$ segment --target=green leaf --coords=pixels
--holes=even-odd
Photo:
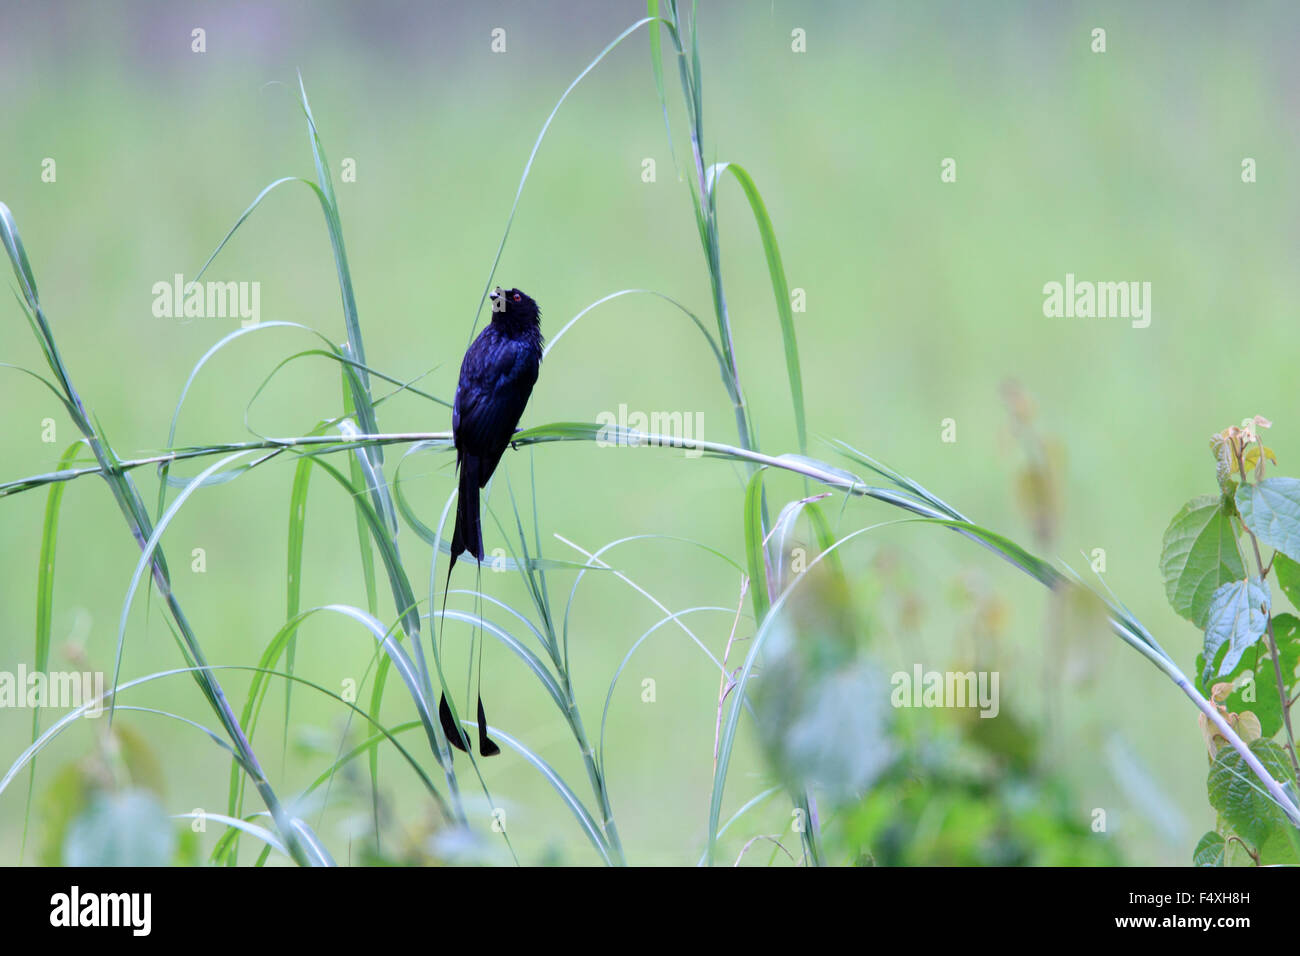
[[[668,111],[662,57],[662,45],[658,24],[650,28],[650,41],[652,65],[656,88],[664,119],[668,142],[675,168],[677,163]],[[661,20],[661,24],[672,30],[672,24],[659,17],[658,0],[647,0],[647,13],[649,17]],[[678,173],[680,179],[680,169]]]
[[[1222,682],[1231,682],[1254,666],[1254,659],[1243,659],[1236,668],[1224,675],[1218,675],[1217,672],[1230,648],[1223,644],[1208,663],[1204,653],[1197,652],[1195,665],[1196,669],[1195,681],[1197,689],[1202,695],[1208,697],[1214,684]]]
[[[1222,747],[1215,759],[1208,774],[1207,787],[1210,805],[1227,820],[1242,837],[1256,847],[1260,846],[1273,831],[1289,825],[1283,812],[1254,777],[1241,755],[1232,747]],[[1278,781],[1290,781],[1291,772],[1285,753],[1278,745],[1261,739],[1251,743],[1250,748],[1269,773]]]
[[[1252,712],[1259,718],[1263,739],[1271,738],[1281,729],[1283,722],[1281,705],[1276,688],[1276,677],[1270,649],[1261,642],[1257,647],[1257,654],[1245,654],[1240,663],[1226,679],[1236,683],[1242,673],[1252,672],[1252,680],[1246,681],[1223,701],[1230,713]],[[1287,612],[1273,617],[1274,638],[1277,643],[1284,685],[1289,700],[1296,682],[1295,671],[1300,659],[1300,618]]]
[[[1277,644],[1283,679],[1289,691],[1294,691],[1297,667],[1300,667],[1300,618],[1289,613],[1277,614],[1273,619],[1274,638]]]
[[[1272,564],[1278,585],[1294,608],[1300,609],[1300,564],[1290,558],[1282,552],[1275,552]]]
[[[302,76],[298,75],[301,107],[308,122],[309,135],[317,176],[316,190],[325,218],[334,258],[342,301],[349,351],[362,367],[350,382],[354,404],[362,429],[368,433],[378,433],[368,375],[364,368],[366,361],[352,281],[343,239],[339,210],[323,147],[308,101]],[[365,451],[376,466],[383,464],[382,448],[374,447]]]
[[[372,616],[378,616],[378,599],[373,548],[365,518],[358,503],[356,510],[356,529],[363,580],[367,599],[367,608]],[[348,456],[350,477],[354,491],[354,498],[359,501],[366,490],[374,491],[375,485],[367,481],[367,474],[374,475],[374,470],[367,467],[372,462],[365,448],[357,448],[353,454]],[[352,414],[355,410],[344,375],[343,399],[345,416]],[[353,437],[349,422],[346,418],[339,428],[347,437]]]
[[[798,446],[801,453],[807,454],[807,433],[801,370],[789,289],[774,229],[764,202],[752,178],[744,168],[734,163],[718,163],[708,169],[707,178],[711,206],[714,201],[717,180],[724,172],[731,171],[748,199],[761,238],[773,291],[782,337],[796,428]]]
[[[58,523],[64,483],[54,483],[48,492],[38,565],[35,648],[34,662],[36,671],[45,672],[48,668],[50,651]],[[33,763],[28,789],[22,843],[24,849],[35,783],[35,763]],[[60,469],[69,467],[80,451],[85,441],[77,440],[65,451],[59,462]],[[32,719],[32,741],[38,737],[40,724],[40,705],[33,708]]]
[[[1248,660],[1241,661],[1246,665],[1242,670],[1251,672],[1252,678],[1226,698],[1223,704],[1231,713],[1251,712],[1259,719],[1261,734],[1264,739],[1271,738],[1282,727],[1282,715],[1271,660],[1263,656],[1253,668]]]
[[[1271,600],[1268,585],[1259,578],[1251,578],[1225,584],[1214,592],[1208,611],[1204,647],[1206,661],[1212,661],[1220,646],[1227,643],[1230,647],[1218,671],[1219,677],[1232,672],[1247,649],[1254,645],[1266,631]],[[1212,664],[1208,664],[1204,676],[1207,681]]]
[[[1283,826],[1272,830],[1259,847],[1259,865],[1264,866],[1286,865],[1293,866],[1300,864],[1300,847],[1295,839],[1295,830],[1289,832],[1285,824]]]
[[[1215,831],[1209,831],[1203,835],[1196,845],[1193,856],[1193,864],[1198,867],[1205,866],[1222,866],[1224,861],[1225,839],[1222,835]]]
[[[301,587],[307,498],[311,474],[312,458],[304,456],[297,463],[291,490],[289,514],[286,578],[286,622],[293,620],[299,614],[301,602]],[[286,754],[291,720],[292,680],[285,683],[284,722],[282,737],[282,760]],[[293,674],[295,669],[296,647],[296,629],[289,639],[286,651],[286,673]]]
[[[765,469],[760,468],[755,471],[748,483],[745,502],[745,543],[750,589],[756,623],[761,624],[765,618],[771,603],[769,588],[768,557],[764,543],[764,529],[762,519],[762,477]]]
[[[1300,561],[1300,479],[1281,477],[1263,479],[1254,485],[1245,484],[1236,493],[1236,504],[1244,524],[1263,543],[1283,553],[1293,560]]]
[[[822,495],[788,502],[781,510],[768,537],[768,551],[773,571],[772,576],[773,588],[778,591],[784,589],[790,582],[792,576],[803,572],[794,570],[795,561],[793,555],[795,547],[791,539],[800,514],[816,500],[828,496],[824,492]],[[805,559],[803,563],[806,568],[809,559]]]
[[[1225,584],[1245,578],[1246,574],[1230,521],[1219,496],[1208,495],[1192,499],[1174,517],[1164,535],[1160,566],[1170,604],[1177,613],[1204,629],[1212,595]]]

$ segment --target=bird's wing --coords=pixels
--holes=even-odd
[[[495,337],[477,340],[466,355],[453,408],[453,426],[458,450],[497,459],[513,433],[537,378],[537,364],[519,344]]]

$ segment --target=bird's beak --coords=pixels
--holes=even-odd
[[[493,291],[489,295],[490,299],[495,302],[502,294],[502,291],[499,287]]]

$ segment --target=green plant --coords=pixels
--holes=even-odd
[[[1268,462],[1277,463],[1272,451],[1263,444],[1259,431],[1272,423],[1257,415],[1212,437],[1211,446],[1216,462],[1219,493],[1190,500],[1174,518],[1164,536],[1161,568],[1171,606],[1204,632],[1204,646],[1196,661],[1197,686],[1248,745],[1251,753],[1294,801],[1300,774],[1290,713],[1297,697],[1297,664],[1300,660],[1300,619],[1289,613],[1274,613],[1269,574],[1295,607],[1300,602],[1300,479],[1265,476]],[[1247,771],[1244,753],[1227,746],[1224,735],[1202,715],[1201,724],[1211,762],[1207,783],[1210,803],[1218,814],[1218,827],[1204,835],[1193,852],[1197,865],[1220,865],[1237,860],[1300,863],[1300,839],[1272,792],[1260,788]],[[1266,563],[1260,546],[1273,551]]]
[[[312,830],[280,801],[260,769],[251,743],[272,681],[330,697],[352,719],[367,726],[367,736],[329,764],[302,795],[314,793],[363,755],[368,761],[376,846],[380,829],[378,754],[382,745],[392,745],[419,779],[443,825],[460,831],[471,823],[449,747],[429,703],[448,688],[436,631],[436,556],[448,552],[443,533],[448,507],[436,521],[423,519],[404,496],[399,472],[410,458],[447,452],[449,431],[383,433],[377,412],[393,395],[409,394],[445,408],[447,402],[371,365],[364,349],[338,205],[319,133],[302,82],[298,82],[317,178],[279,178],[257,196],[213,252],[214,259],[269,194],[285,183],[302,183],[316,196],[325,218],[343,309],[345,343],[297,323],[273,322],[231,333],[210,349],[189,374],[161,454],[124,459],[111,447],[73,388],[37,295],[35,278],[9,209],[0,204],[0,234],[18,280],[19,301],[55,378],[37,377],[53,391],[84,435],[53,472],[0,483],[0,497],[47,488],[37,605],[36,661],[47,662],[61,490],[70,481],[96,474],[107,481],[142,552],[119,619],[119,661],[133,601],[141,585],[165,601],[186,667],[114,684],[111,700],[140,684],[190,673],[221,723],[221,734],[199,727],[233,754],[225,824],[231,828],[211,853],[214,861],[235,864],[243,835],[262,841],[258,862],[281,848],[301,864],[332,862]],[[801,367],[786,278],[773,224],[753,178],[734,162],[706,163],[703,75],[695,16],[650,0],[649,15],[618,35],[566,88],[533,144],[515,198],[516,208],[550,123],[569,94],[612,49],[643,26],[649,27],[653,69],[671,139],[661,31],[667,34],[678,69],[690,143],[689,193],[710,284],[714,329],[669,296],[626,288],[603,296],[574,318],[625,294],[655,294],[691,319],[709,346],[735,414],[738,443],[694,440],[629,428],[561,421],[525,430],[515,442],[523,451],[542,443],[599,441],[699,451],[707,458],[739,463],[747,478],[735,506],[745,525],[742,561],[711,551],[735,569],[752,609],[753,634],[737,672],[709,655],[722,680],[717,752],[709,803],[705,860],[717,861],[719,836],[772,793],[783,793],[808,825],[800,829],[801,858],[813,865],[827,860],[816,800],[817,775],[798,760],[786,761],[780,784],[747,800],[726,822],[722,818],[725,792],[742,716],[762,706],[757,665],[794,629],[812,627],[789,615],[820,571],[837,569],[846,543],[879,527],[870,523],[837,538],[821,506],[826,495],[871,499],[905,511],[908,521],[950,530],[992,552],[1054,591],[1087,592],[1076,578],[996,532],[971,521],[916,482],[841,441],[828,443],[842,465],[808,456]],[[277,461],[295,464],[288,496],[289,533],[284,620],[254,667],[248,697],[239,713],[232,707],[172,591],[159,541],[200,490]],[[710,607],[673,612],[602,557],[621,540],[568,561],[549,555],[543,545],[543,513],[534,484],[527,498],[508,485],[512,522],[504,568],[518,575],[532,606],[515,608],[477,588],[457,593],[487,609],[482,614],[449,608],[444,617],[476,627],[519,659],[563,717],[587,775],[588,795],[507,730],[491,728],[493,737],[516,752],[553,787],[602,862],[626,862],[608,782],[604,725],[593,739],[580,712],[570,657],[569,609],[587,572],[617,576],[652,600],[672,625],[695,637],[682,618]],[[320,340],[280,361],[265,382],[297,359],[316,358],[337,364],[341,379],[341,413],[302,423],[303,435],[176,447],[176,422],[191,386],[208,360],[237,339],[274,327],[304,331]],[[745,394],[723,275],[716,189],[729,171],[746,197],[762,242],[783,348],[798,451],[786,454],[763,452]],[[303,537],[313,474],[326,476],[348,497],[356,524],[366,607],[338,603],[302,608]],[[1242,763],[1236,776],[1293,822],[1300,822],[1294,799],[1274,777],[1273,764],[1187,679],[1141,623],[1116,602],[1101,598],[1112,631],[1168,676],[1192,700]],[[309,621],[336,615],[356,625],[375,649],[364,706],[351,702],[295,674],[296,645]],[[418,596],[397,538],[403,524],[435,557],[427,594]],[[33,724],[33,742],[0,779],[1,792],[77,717],[77,711],[43,731]],[[415,719],[387,727],[379,710],[394,669],[409,698]],[[811,528],[818,550],[806,567],[795,571],[785,560],[786,543],[799,521]],[[767,480],[778,471],[797,476],[807,488],[770,518]],[[161,479],[156,514],[148,514],[130,476],[139,468],[156,468]],[[273,818],[274,831],[255,825],[244,798],[250,780]],[[401,734],[421,731],[442,780],[428,774]],[[833,677],[852,675],[856,662],[847,651],[824,661]],[[563,613],[553,590],[560,572],[575,575]],[[489,290],[515,214],[513,207],[482,294]],[[205,461],[195,477],[178,477],[174,464]],[[796,690],[807,673],[795,658],[788,676]],[[390,445],[405,448],[396,464],[383,458]],[[791,754],[773,738],[774,763]],[[471,769],[486,797],[487,787],[471,754]],[[380,565],[392,607],[380,596]],[[778,706],[808,695],[777,696]],[[377,381],[393,387],[376,395]]]

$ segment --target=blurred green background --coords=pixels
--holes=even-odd
[[[813,455],[842,464],[826,441],[838,437],[911,475],[974,519],[1084,571],[1094,548],[1106,550],[1104,581],[1188,669],[1200,635],[1167,607],[1157,567],[1162,530],[1186,498],[1215,490],[1209,435],[1252,414],[1268,415],[1283,473],[1300,461],[1294,380],[1297,217],[1295,9],[1288,5],[702,3],[700,26],[706,158],[744,164],[769,205],[791,286],[805,290],[807,311],[796,315]],[[370,365],[448,400],[524,165],[543,122],[565,88],[613,37],[645,14],[639,3],[6,3],[0,4],[0,198],[13,209],[72,379],[122,456],[159,450],[189,371],[235,320],[154,318],[152,284],[197,270],[259,190],[281,175],[313,176],[311,154],[294,87],[300,70],[333,171]],[[1108,840],[1127,862],[1184,864],[1212,816],[1204,798],[1205,754],[1193,707],[1163,676],[1102,629],[1048,653],[1050,595],[992,555],[932,527],[897,525],[855,538],[843,555],[884,669],[959,665],[982,640],[1002,678],[1002,707],[1033,728],[1081,826],[1106,808]],[[532,293],[550,336],[586,305],[621,288],[651,289],[680,300],[713,326],[709,286],[685,183],[675,173],[643,28],[614,50],[568,98],[540,147],[494,281]],[[681,630],[666,626],[633,656],[611,701],[607,764],[622,837],[634,863],[695,863],[705,842],[719,674]],[[692,538],[743,563],[743,472],[730,464],[663,451],[563,443],[506,456],[509,481],[526,496],[532,457],[547,556],[580,561],[555,533],[591,551],[619,537],[655,533]],[[212,662],[252,665],[284,619],[289,463],[279,461],[192,498],[165,536],[180,600]],[[713,357],[683,315],[651,296],[623,296],[585,316],[549,355],[523,424],[586,419],[620,408],[703,412],[706,439],[735,442],[735,424]],[[123,597],[139,554],[103,482],[84,478],[66,489],[59,541],[53,666],[111,669]],[[262,321],[292,320],[344,339],[338,288],[320,208],[308,189],[290,183],[271,194],[217,259],[206,278],[260,282]],[[719,201],[724,271],[742,378],[764,452],[796,451],[784,356],[761,246],[744,195],[728,182]],[[318,344],[305,333],[278,328],[243,337],[201,371],[181,412],[178,443],[241,440],[249,397],[283,357]],[[611,676],[632,644],[662,613],[612,575],[586,575],[568,621],[577,688],[593,736]],[[523,760],[507,755],[484,765],[521,860],[590,863],[597,858],[554,793]],[[37,555],[45,493],[37,490],[0,504],[0,670],[32,663]],[[150,750],[167,810],[224,810],[229,759],[193,728],[138,712],[117,718]],[[671,541],[636,541],[605,556],[671,609],[737,603],[739,575],[705,551]],[[483,693],[491,716],[590,793],[561,716],[513,657],[489,647]],[[303,604],[364,603],[353,511],[337,487],[318,476],[310,499]],[[326,768],[349,730],[340,707],[298,691],[284,760],[277,688],[254,745],[285,798]],[[12,371],[2,377],[5,480],[50,470],[76,435],[48,391]],[[304,358],[280,373],[247,413],[257,434],[300,435],[341,409],[336,365]],[[1042,286],[1066,277],[1152,283],[1153,323],[1144,330],[1118,319],[1045,319]],[[300,634],[299,673],[332,689],[363,676],[373,645],[360,629],[319,616]],[[1010,379],[1037,411],[1030,427],[1059,466],[1045,539],[1021,503],[1027,455],[1004,396]],[[158,607],[139,599],[129,621],[122,673],[130,678],[181,664]],[[401,838],[422,847],[436,815],[408,767],[386,750],[380,770]],[[91,762],[104,723],[82,722],[42,755],[26,860],[37,857],[45,792],[62,766]],[[329,811],[308,815],[342,862],[368,813],[362,764]],[[401,471],[406,496],[433,524],[454,485],[448,456],[415,455]],[[155,681],[130,701],[214,723],[192,681]],[[0,360],[36,369],[44,364],[17,303],[0,304]],[[747,731],[728,784],[724,818],[772,781]],[[380,406],[385,431],[448,429],[446,408],[406,396]],[[27,777],[0,794],[0,862],[18,861]],[[751,835],[788,828],[789,809],[779,796],[735,828],[731,858]],[[882,504],[830,502],[837,534],[900,516]],[[5,768],[30,740],[31,712],[0,709]],[[693,632],[720,656],[733,619],[719,611],[687,618]],[[400,539],[416,596],[427,595],[429,552],[407,529]],[[689,159],[675,65],[666,78],[677,160]],[[528,603],[516,576],[484,574],[484,588],[519,607]],[[390,680],[385,718],[411,720],[411,702]],[[773,507],[803,493],[799,481],[771,478]],[[248,676],[231,671],[222,681],[241,707]],[[567,600],[573,574],[552,574],[553,601]],[[490,503],[512,525],[503,474]],[[157,494],[154,475],[136,472],[146,502]],[[943,158],[957,160],[957,182],[939,181]],[[206,30],[206,53],[190,52],[193,28]],[[1257,161],[1258,182],[1242,183],[1244,157]],[[206,572],[189,571],[192,549],[205,549]],[[1094,27],[1106,29],[1106,53],[1090,50]],[[42,442],[43,419],[57,420],[57,442]],[[806,30],[806,53],[791,52],[793,29]],[[489,50],[496,27],[506,30],[506,53]],[[339,180],[343,160],[356,160],[356,182]],[[44,158],[56,160],[56,182],[41,181]],[[469,634],[448,627],[453,657]],[[435,771],[421,740],[407,743]]]

